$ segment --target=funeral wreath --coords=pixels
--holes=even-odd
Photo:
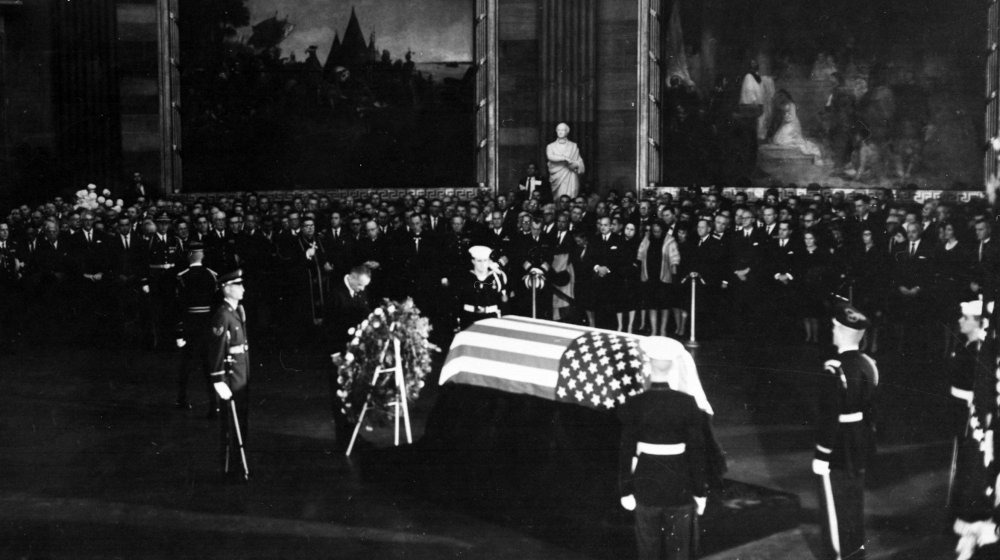
[[[366,401],[368,405],[366,418],[377,424],[383,424],[392,417],[394,403],[398,397],[397,383],[393,372],[384,370],[396,366],[393,340],[399,340],[403,378],[405,382],[405,398],[411,401],[415,400],[424,386],[424,380],[431,367],[431,352],[440,349],[428,339],[431,328],[428,319],[423,317],[411,299],[400,302],[384,300],[382,305],[372,311],[367,318],[347,332],[352,337],[343,353],[333,356],[338,372],[338,394],[342,411],[351,422],[356,422]]]

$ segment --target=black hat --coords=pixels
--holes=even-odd
[[[171,222],[171,218],[165,213],[161,213],[156,217],[155,221],[158,222],[164,222],[169,223]]]
[[[242,270],[240,269],[235,269],[235,270],[221,275],[218,280],[220,287],[224,287],[228,285],[235,284],[242,284],[243,279]]]
[[[204,244],[200,241],[191,241],[188,246],[188,252],[191,253],[200,251],[204,251]]]
[[[863,313],[853,306],[846,303],[839,303],[834,306],[833,313],[833,320],[845,327],[856,330],[866,330],[870,325],[870,321]]]

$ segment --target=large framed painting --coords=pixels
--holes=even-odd
[[[985,81],[987,45],[987,6],[975,0],[839,0],[835,2],[767,0],[666,0],[663,27],[663,166],[661,184],[806,185],[813,183],[835,187],[913,187],[925,189],[981,189],[983,181]]]
[[[180,0],[179,7],[182,160],[186,191],[313,189],[340,189],[381,187],[464,187],[475,182],[475,81],[473,61],[473,0]]]

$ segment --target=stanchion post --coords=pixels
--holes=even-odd
[[[691,302],[691,319],[690,324],[691,326],[689,339],[684,345],[690,348],[697,348],[699,344],[696,339],[696,286],[697,282],[695,278],[689,277],[691,288],[690,298]]]
[[[531,274],[530,278],[532,293],[532,318],[535,319],[537,318],[537,277],[533,273],[529,273]]]

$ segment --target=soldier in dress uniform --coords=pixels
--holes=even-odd
[[[820,376],[816,447],[812,467],[818,477],[824,559],[861,559],[865,558],[864,503],[864,487],[866,466],[874,450],[874,394],[879,379],[875,361],[859,350],[859,345],[870,323],[866,316],[850,305],[840,304],[835,307],[832,322],[833,343],[838,348],[838,356],[824,363],[824,374]]]
[[[18,246],[11,238],[10,225],[4,222],[0,222],[0,348],[13,341],[20,331],[21,303],[20,282],[23,264]]]
[[[189,410],[191,406],[187,399],[187,389],[189,374],[193,368],[198,370],[199,377],[204,381],[208,397],[208,416],[213,417],[218,414],[219,407],[215,393],[210,384],[208,376],[210,372],[204,360],[209,320],[217,290],[217,274],[203,265],[204,247],[202,243],[195,241],[189,245],[188,267],[178,273],[176,282],[178,307],[177,314],[179,318],[177,344],[182,350],[182,357],[177,379],[177,399],[175,407],[181,410]]]
[[[949,364],[950,390],[949,418],[953,440],[953,449],[949,490],[949,511],[950,521],[957,518],[972,522],[991,510],[992,499],[983,494],[981,481],[987,480],[988,475],[980,454],[980,443],[972,436],[979,426],[979,421],[973,413],[975,376],[981,348],[986,337],[983,314],[983,302],[979,300],[960,303],[962,316],[958,320],[960,332],[966,340],[952,352]]]
[[[156,217],[156,231],[146,245],[148,269],[147,277],[150,302],[150,323],[154,348],[161,346],[165,339],[163,334],[169,332],[168,327],[174,322],[171,317],[175,289],[174,282],[176,278],[175,268],[183,263],[183,252],[178,241],[168,230],[171,223],[170,217],[164,213]]]
[[[468,251],[472,258],[472,270],[457,279],[455,288],[458,296],[460,324],[460,328],[464,329],[479,320],[491,317],[499,317],[501,313],[500,306],[507,301],[507,277],[491,259],[492,251],[489,247],[478,245],[471,247]]]
[[[639,558],[643,560],[664,558],[682,560],[690,558],[694,553],[695,515],[703,514],[707,503],[707,460],[703,414],[695,397],[671,388],[669,382],[676,377],[674,369],[680,367],[682,346],[675,341],[662,337],[648,337],[639,344],[649,362],[651,385],[648,390],[627,400],[619,409],[622,428],[619,468],[621,503],[624,508],[635,512],[635,532]]]
[[[249,360],[245,313],[241,303],[244,293],[241,270],[237,269],[219,277],[218,281],[222,291],[223,301],[215,310],[211,317],[205,345],[205,358],[210,368],[209,377],[216,392],[227,409],[229,400],[234,401],[238,419],[238,428],[244,444],[248,437],[248,422],[249,402],[248,397]],[[222,413],[221,420],[223,475],[230,475],[238,472],[239,457],[236,443],[237,425],[233,420],[231,413]]]

